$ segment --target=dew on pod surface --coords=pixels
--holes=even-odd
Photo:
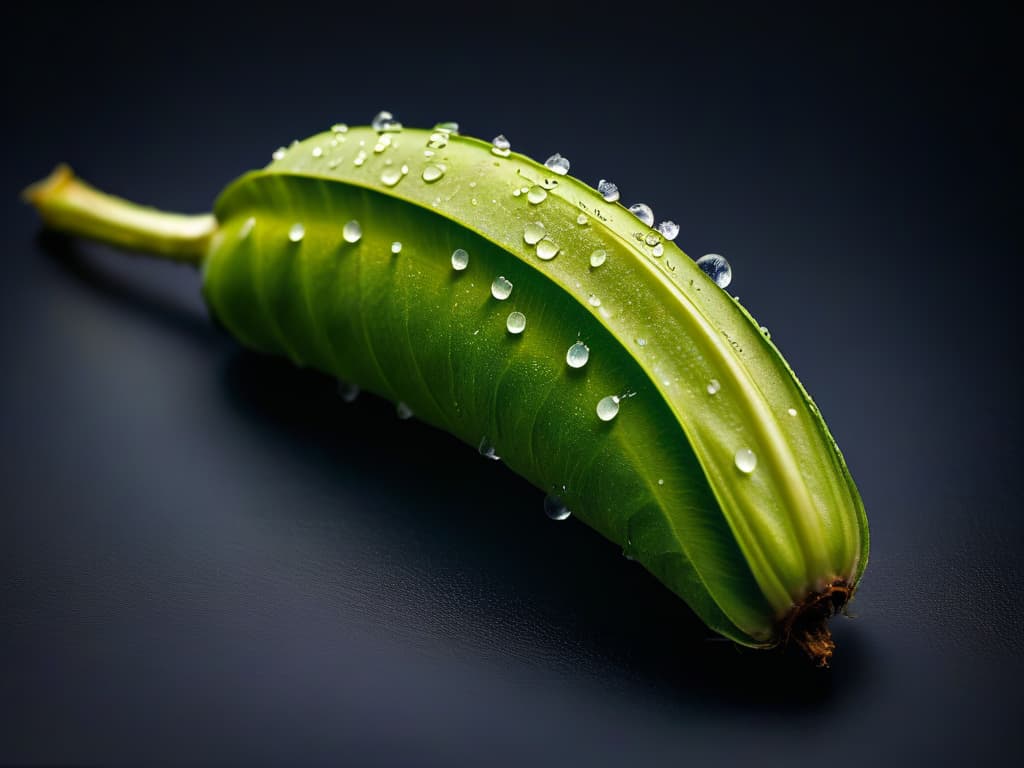
[[[546,261],[553,259],[559,252],[559,247],[552,241],[545,237],[536,244],[536,253],[539,258]]]
[[[393,167],[386,167],[382,172],[380,178],[381,182],[386,186],[391,187],[395,186],[403,177],[401,170],[392,166]]]
[[[240,227],[238,235],[239,239],[245,239],[250,235],[255,225],[256,221],[255,217],[249,217]]]
[[[663,255],[664,251],[664,247],[662,243],[659,243],[653,247],[651,252],[654,257],[659,258]]]
[[[541,186],[535,185],[527,191],[527,198],[530,203],[536,205],[542,203],[547,197],[547,193]]]
[[[410,406],[403,401],[398,401],[396,404],[396,413],[399,419],[406,420],[413,417],[414,413]]]
[[[638,203],[629,207],[629,211],[635,215],[638,219],[648,226],[653,226],[654,220],[653,210],[647,205],[643,203]]]
[[[601,303],[600,299],[594,294],[591,293],[588,297],[588,302],[591,306],[596,307],[600,307]]]
[[[535,245],[543,239],[546,233],[546,228],[541,222],[533,222],[526,225],[523,236],[524,241],[530,245]]]
[[[365,150],[360,150],[353,159],[353,164],[358,167],[362,166],[365,161],[367,156]]]
[[[465,249],[457,248],[452,252],[451,260],[452,268],[457,271],[463,271],[468,267],[469,259],[469,254]]]
[[[752,450],[748,448],[741,448],[735,452],[734,460],[737,469],[746,474],[752,473],[756,467],[757,461],[756,456]]]
[[[391,254],[396,255],[400,253],[402,249],[402,242],[396,241],[391,244]]]
[[[491,293],[494,298],[502,301],[507,299],[511,294],[513,287],[513,283],[503,276],[497,276],[491,284]]]
[[[769,329],[765,326],[761,325],[759,329],[762,334],[766,339],[770,339],[771,335]]]
[[[637,345],[641,347],[645,347],[647,343],[646,339],[643,337],[639,337],[635,340],[637,344]]]
[[[492,145],[491,152],[495,155],[501,157],[508,157],[510,153],[510,143],[506,137],[501,133],[492,140]]]
[[[548,158],[543,165],[558,175],[564,175],[568,173],[570,166],[569,160],[558,153],[555,153]]]
[[[335,123],[331,128],[332,133],[339,134],[343,134],[348,132],[348,125],[344,123]]]
[[[709,276],[719,287],[724,289],[731,283],[732,275],[732,270],[728,261],[722,256],[718,254],[707,254],[696,260],[697,266]]]
[[[581,226],[586,226],[589,222],[588,218],[585,214],[581,213],[577,217],[577,224]]]
[[[607,252],[603,249],[595,249],[590,256],[590,263],[591,267],[596,268],[604,264],[607,258]]]
[[[361,227],[358,221],[354,219],[349,221],[344,225],[342,233],[345,241],[349,243],[356,243],[361,239],[362,235]]]
[[[708,394],[713,395],[717,394],[720,390],[721,386],[719,381],[716,379],[711,379],[708,383],[706,389]]]
[[[608,202],[615,202],[619,200],[620,195],[617,185],[604,179],[601,179],[598,184],[597,190],[604,200]]]
[[[275,150],[272,154],[272,159],[276,161],[282,160],[286,156],[287,152],[286,148],[282,146]]]
[[[304,238],[305,230],[303,223],[296,223],[291,226],[288,237],[291,242],[296,243],[300,242]]]
[[[371,126],[377,133],[390,132],[402,131],[402,125],[399,121],[395,120],[391,112],[382,109],[371,121]]]
[[[431,164],[426,166],[422,172],[422,178],[425,182],[430,183],[434,182],[441,178],[444,174],[445,170],[444,166],[436,164]]]
[[[434,130],[450,134],[458,134],[459,130],[459,126],[458,122],[452,121],[444,121],[438,123],[434,126]]]
[[[599,419],[606,422],[610,421],[616,417],[619,411],[620,405],[620,398],[616,395],[611,395],[603,398],[599,401],[596,408],[596,412]]]
[[[480,455],[492,460],[500,460],[500,456],[498,455],[494,446],[486,436],[482,437],[478,446],[478,451]]]
[[[659,236],[653,232],[648,232],[644,239],[644,240],[647,245],[652,247],[660,244],[661,241]]]
[[[571,368],[578,369],[586,365],[589,359],[590,351],[589,347],[581,341],[578,341],[569,347],[566,356],[566,362]]]
[[[797,410],[793,408],[788,408],[787,412],[789,416],[793,417],[797,416]]]
[[[311,154],[313,158],[318,158],[322,157],[323,153],[322,147],[318,146],[312,150]]]
[[[346,403],[353,403],[361,392],[359,386],[351,382],[339,380],[337,384],[337,391],[342,400]]]
[[[524,331],[526,324],[526,317],[522,312],[514,311],[508,315],[506,325],[508,332],[514,335],[520,334]]]
[[[544,500],[544,510],[547,517],[553,520],[560,521],[567,519],[572,514],[560,497],[551,494],[547,494]]]
[[[659,223],[656,228],[667,240],[671,241],[675,239],[679,232],[679,225],[670,220],[666,220]]]

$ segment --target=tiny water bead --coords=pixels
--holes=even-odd
[[[288,237],[291,242],[296,243],[300,242],[304,238],[305,230],[303,223],[296,223],[291,226]]]
[[[558,254],[560,249],[554,242],[547,238],[544,238],[536,244],[536,253],[539,258],[546,261],[553,259]]]
[[[503,276],[497,276],[491,284],[491,293],[494,298],[501,301],[506,300],[511,294],[513,287],[513,283]]]
[[[347,222],[343,227],[342,233],[343,235],[343,239],[350,244],[358,242],[362,236],[361,226],[357,220],[354,219]]]
[[[282,160],[286,156],[287,152],[286,148],[282,146],[275,150],[272,154],[272,159],[276,161]]]
[[[647,343],[646,339],[643,337],[639,337],[635,340],[637,344],[637,345],[641,347],[645,347]]]
[[[797,416],[797,410],[793,408],[788,408],[787,412],[789,416],[793,417]]]
[[[500,134],[492,140],[492,147],[491,151],[494,155],[502,157],[508,157],[510,153],[510,143],[504,135]]]
[[[570,368],[579,369],[586,365],[589,359],[590,350],[588,346],[581,341],[578,341],[569,347],[566,356],[566,361]]]
[[[679,232],[679,228],[678,224],[670,220],[666,220],[659,223],[656,228],[667,240],[671,241],[675,239]]]
[[[661,240],[659,236],[652,231],[645,236],[644,241],[648,246],[655,246],[661,244]]]
[[[598,184],[597,190],[604,200],[608,202],[615,202],[619,200],[620,194],[617,185],[604,179],[601,179]]]
[[[547,192],[541,187],[537,185],[533,185],[527,193],[527,198],[530,203],[536,205],[542,203],[547,197]]]
[[[240,227],[238,235],[239,239],[245,239],[250,235],[255,225],[256,221],[255,217],[249,217]]]
[[[620,398],[616,395],[611,395],[603,398],[599,401],[596,408],[596,412],[599,419],[606,422],[613,420],[617,416],[620,406]]]
[[[445,121],[437,123],[434,127],[434,130],[450,134],[458,134],[459,130],[459,124],[455,121]]]
[[[541,222],[534,222],[526,225],[523,237],[525,242],[530,245],[535,245],[543,239],[546,233],[546,228]]]
[[[398,168],[391,166],[384,169],[381,174],[380,179],[385,186],[391,187],[396,185],[403,177],[402,171]]]
[[[468,267],[469,259],[469,253],[464,249],[458,248],[453,251],[451,258],[451,263],[454,270],[459,271],[463,271]]]
[[[588,302],[591,306],[595,307],[599,307],[601,305],[601,301],[596,295],[591,293],[588,297]]]
[[[653,247],[651,252],[654,257],[659,258],[663,255],[664,251],[664,246],[662,243],[658,243]]]
[[[771,335],[769,329],[765,326],[760,326],[759,330],[766,339],[770,339]]]
[[[365,150],[360,150],[353,159],[353,164],[358,167],[362,166],[365,162],[367,156]]]
[[[643,203],[638,203],[629,207],[629,211],[635,215],[639,220],[648,226],[653,226],[654,220],[653,210],[647,205]]]
[[[558,153],[556,153],[547,158],[544,165],[558,175],[565,175],[568,173],[570,166],[569,160]]]
[[[607,258],[607,252],[603,249],[595,249],[590,256],[590,264],[592,268],[597,268],[603,265]]]
[[[725,258],[718,254],[707,254],[696,260],[696,265],[710,277],[719,287],[724,289],[731,283],[732,275],[732,270],[730,264]]]
[[[521,334],[524,330],[526,326],[526,317],[522,312],[514,311],[507,316],[506,327],[509,333],[516,335]]]
[[[396,132],[402,130],[402,125],[399,121],[395,120],[391,112],[382,110],[375,116],[371,122],[371,127],[379,133],[388,132]]]
[[[360,393],[360,389],[359,386],[351,382],[339,380],[337,386],[337,391],[342,400],[346,403],[351,403],[355,401]]]
[[[584,214],[582,213],[578,215],[576,220],[578,225],[583,226],[587,225],[589,222],[589,218]]]
[[[348,132],[349,128],[347,124],[343,123],[335,123],[331,128],[332,133],[339,134],[343,134]]]
[[[398,401],[396,404],[396,414],[400,420],[406,420],[414,417],[414,413],[410,406],[403,401]]]
[[[322,147],[317,146],[312,150],[311,154],[313,158],[318,158],[322,157],[323,153]]]
[[[720,382],[716,379],[711,379],[708,383],[706,388],[709,395],[713,395],[717,394],[721,388]]]
[[[484,457],[495,461],[500,460],[500,456],[498,455],[494,446],[486,436],[482,437],[478,447],[478,452]]]
[[[757,461],[756,456],[752,450],[748,448],[741,448],[735,452],[734,461],[737,469],[746,474],[752,473],[756,467]]]
[[[543,505],[546,516],[552,520],[561,521],[571,517],[571,512],[561,498],[551,494],[545,496]]]
[[[396,241],[391,244],[391,254],[396,255],[400,253],[402,249],[402,242]]]
[[[443,176],[445,172],[444,166],[435,164],[431,164],[426,166],[422,172],[422,178],[425,182],[430,183],[435,182]]]

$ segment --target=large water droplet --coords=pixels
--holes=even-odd
[[[351,403],[356,400],[360,392],[359,386],[351,382],[339,380],[337,386],[337,392],[344,402]]]
[[[371,122],[371,127],[379,133],[388,132],[396,132],[402,130],[402,125],[399,121],[395,120],[391,112],[382,110],[375,116]]]
[[[386,133],[379,136],[379,137],[373,148],[374,153],[378,154],[384,152],[388,147],[392,146],[393,142],[391,134]]]
[[[568,173],[570,166],[569,160],[558,153],[555,153],[546,160],[544,165],[558,175],[564,175]]]
[[[498,276],[493,280],[491,287],[491,293],[494,298],[498,300],[506,300],[510,295],[513,288],[513,283],[503,276]]]
[[[345,241],[349,243],[356,243],[361,239],[362,233],[361,227],[358,221],[353,219],[349,221],[344,225],[342,233]]]
[[[240,227],[238,235],[239,239],[245,239],[250,235],[255,225],[256,221],[255,217],[249,217]]]
[[[606,202],[615,202],[619,200],[620,194],[617,185],[604,179],[601,179],[598,184],[597,190]]]
[[[534,222],[526,225],[523,237],[525,242],[530,245],[535,245],[543,239],[546,233],[546,228],[541,222]]]
[[[654,218],[652,209],[647,205],[643,203],[638,203],[629,207],[629,211],[635,215],[638,219],[648,226],[653,226]]]
[[[425,167],[422,173],[422,179],[429,183],[435,182],[443,176],[445,171],[444,167],[440,165],[430,164]]]
[[[666,220],[659,223],[656,228],[666,239],[671,241],[675,239],[679,232],[679,225],[670,220]]]
[[[620,405],[620,398],[614,394],[601,399],[597,405],[596,412],[599,419],[606,422],[610,421],[616,417],[619,411]]]
[[[480,455],[492,460],[500,460],[500,456],[496,452],[495,448],[486,435],[481,438],[478,448]]]
[[[450,134],[458,134],[459,128],[458,122],[452,121],[438,122],[434,127],[434,130]]]
[[[396,185],[404,177],[400,169],[393,166],[391,166],[384,169],[381,174],[380,180],[385,186],[392,187]]]
[[[756,467],[757,461],[756,456],[752,450],[748,448],[742,448],[736,451],[734,459],[736,467],[742,472],[748,474],[752,473]]]
[[[331,131],[336,134],[342,134],[347,133],[349,129],[347,124],[343,123],[336,123],[331,126]]]
[[[358,167],[362,166],[365,161],[367,156],[365,150],[360,150],[353,159],[353,164]]]
[[[403,401],[398,401],[396,404],[396,414],[399,419],[406,420],[413,417],[414,413],[410,406]]]
[[[567,519],[572,513],[559,497],[549,494],[544,498],[544,510],[547,517],[553,520],[560,521]]]
[[[529,190],[527,194],[527,198],[530,203],[535,205],[539,204],[545,200],[547,196],[547,192],[541,187],[537,185],[533,185]]]
[[[402,243],[398,241],[392,242],[391,249],[391,254],[396,255],[400,253],[402,249]]]
[[[295,223],[290,228],[288,236],[290,241],[294,243],[298,243],[304,238],[305,232],[304,225],[301,223]]]
[[[708,394],[713,395],[717,394],[720,390],[721,386],[719,381],[716,379],[711,379],[708,383],[706,389]]]
[[[508,315],[506,325],[508,332],[515,335],[521,334],[524,330],[526,326],[526,317],[522,312],[514,311]]]
[[[603,249],[595,249],[590,256],[590,263],[591,267],[596,268],[604,264],[607,258],[607,252]]]
[[[724,289],[731,283],[732,275],[732,270],[730,264],[725,258],[718,254],[707,254],[696,260],[697,266],[709,276],[719,287]]]
[[[458,248],[453,251],[451,258],[451,263],[454,270],[459,271],[463,271],[468,267],[469,259],[469,253],[464,249]]]
[[[546,261],[552,259],[558,254],[560,249],[554,242],[547,238],[545,238],[536,244],[536,253],[539,258]]]
[[[581,341],[578,341],[569,347],[566,356],[566,362],[572,368],[577,369],[586,365],[589,359],[590,350],[588,346]]]
[[[282,146],[275,150],[272,154],[272,159],[276,161],[283,160],[287,152],[286,148]]]
[[[501,157],[508,157],[510,153],[510,143],[504,135],[500,134],[492,140],[492,153]]]

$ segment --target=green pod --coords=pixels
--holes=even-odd
[[[863,505],[839,450],[809,395],[753,317],[676,246],[619,204],[608,202],[590,186],[524,156],[445,130],[380,130],[339,126],[277,152],[271,165],[233,181],[217,199],[213,218],[165,215],[98,193],[63,171],[27,191],[48,224],[129,247],[193,261],[201,267],[206,305],[223,326],[249,348],[284,356],[394,401],[423,420],[500,459],[642,564],[679,596],[714,630],[746,646],[771,647],[793,638],[822,664],[833,651],[825,620],[852,596],[868,559],[868,530]]]

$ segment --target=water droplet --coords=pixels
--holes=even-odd
[[[614,394],[601,399],[597,405],[596,412],[599,419],[606,422],[610,421],[616,417],[619,411],[620,398]]]
[[[517,188],[518,189],[513,190],[513,196],[518,197],[522,194],[521,190]]]
[[[367,156],[365,150],[360,150],[356,155],[353,160],[353,164],[358,167],[363,165],[365,161]]]
[[[428,146],[432,149],[442,149],[446,147],[448,142],[448,137],[447,133],[441,132],[433,132],[428,139]]]
[[[757,463],[757,458],[753,451],[748,448],[742,448],[736,451],[734,458],[736,467],[742,472],[748,474],[753,472]]]
[[[659,258],[663,255],[664,251],[664,247],[662,243],[659,243],[652,248],[652,255],[657,258]]]
[[[581,226],[586,226],[589,222],[589,218],[584,214],[582,213],[577,216],[577,224]]]
[[[730,265],[726,259],[718,254],[707,254],[696,260],[697,266],[709,276],[719,287],[724,289],[731,283],[732,275],[732,270]]]
[[[787,412],[789,416],[793,417],[797,416],[797,410],[793,408],[788,408]]]
[[[353,219],[346,223],[343,228],[343,237],[346,242],[351,243],[356,243],[361,239],[362,233],[361,227],[358,221]]]
[[[452,252],[451,260],[452,268],[457,271],[463,271],[468,267],[469,259],[469,254],[465,249],[457,248]]]
[[[606,202],[614,202],[618,201],[620,194],[617,185],[607,180],[601,179],[598,184],[597,190]]]
[[[607,252],[603,249],[598,249],[593,251],[590,257],[590,263],[593,268],[597,268],[604,264],[607,258]]]
[[[670,220],[666,220],[659,223],[656,228],[667,240],[671,241],[675,239],[679,232],[679,228],[678,224]]]
[[[403,401],[398,401],[396,404],[396,413],[399,419],[406,420],[413,417],[414,413],[410,406]]]
[[[333,169],[337,167],[340,163],[342,159],[335,157],[328,162],[328,168]]]
[[[547,192],[540,186],[535,185],[528,190],[527,197],[528,201],[532,204],[538,204],[544,201],[547,196]]]
[[[645,241],[648,246],[654,246],[659,245],[661,241],[659,236],[653,232],[648,232],[645,237]]]
[[[659,478],[658,480],[658,484],[659,486],[663,486],[664,484],[664,480],[663,478]]]
[[[425,167],[422,173],[422,178],[425,182],[430,183],[434,182],[441,178],[444,174],[445,170],[444,166],[440,165],[430,164]]]
[[[393,167],[386,167],[382,172],[380,178],[381,182],[386,186],[391,187],[395,186],[403,177],[401,170],[392,166]]]
[[[497,454],[494,446],[485,435],[481,439],[478,448],[480,455],[492,460],[500,460],[500,456]]]
[[[716,379],[711,379],[708,383],[706,389],[708,394],[713,395],[717,394],[720,390],[721,386],[719,381]]]
[[[239,239],[245,239],[250,235],[255,225],[256,221],[255,217],[249,217],[240,227],[238,235]]]
[[[523,237],[525,242],[530,245],[535,245],[543,239],[546,233],[546,228],[541,222],[534,222],[526,225]]]
[[[588,298],[588,302],[591,306],[596,307],[600,307],[601,303],[600,299],[594,294],[591,293]]]
[[[402,249],[402,243],[398,241],[394,241],[391,246],[391,254],[396,255],[400,253]]]
[[[577,369],[586,365],[589,359],[590,350],[588,346],[581,341],[576,341],[568,350],[566,356],[566,362],[572,368]]]
[[[638,337],[636,340],[637,345],[641,347],[645,347],[647,343],[646,339],[642,337]]]
[[[298,243],[304,238],[305,230],[302,223],[295,223],[290,228],[288,236],[290,241],[294,243]]]
[[[543,165],[558,175],[564,175],[568,173],[570,166],[569,160],[558,153],[555,153],[548,158]]]
[[[282,160],[286,156],[287,152],[286,148],[282,146],[275,150],[272,154],[272,159],[276,161]]]
[[[378,140],[374,146],[373,151],[378,154],[384,152],[388,147],[392,146],[393,141],[391,134],[386,133],[379,136]]]
[[[524,330],[526,325],[526,317],[522,312],[514,311],[508,315],[506,325],[508,332],[515,335],[521,334]]]
[[[458,134],[459,128],[459,124],[454,121],[446,121],[437,123],[434,127],[434,130],[450,134]]]
[[[344,123],[337,123],[331,126],[331,131],[336,134],[342,134],[347,133],[348,129],[348,125]]]
[[[339,380],[337,386],[337,391],[339,395],[345,403],[353,403],[361,392],[359,386],[351,382]]]
[[[318,146],[313,149],[311,154],[313,158],[318,158],[322,157],[323,153],[323,148]]]
[[[653,226],[654,219],[653,210],[647,205],[640,202],[629,207],[629,211],[635,215],[638,219],[648,226]]]
[[[769,329],[765,326],[760,326],[759,330],[766,339],[770,339],[771,335]]]
[[[506,300],[511,294],[513,287],[513,283],[503,276],[497,276],[491,284],[491,293],[494,298],[498,300]]]
[[[561,521],[566,519],[571,516],[571,512],[562,500],[558,497],[549,493],[545,498],[543,504],[545,513],[551,520]]]
[[[508,157],[510,153],[510,143],[504,135],[500,134],[492,140],[492,147],[491,152],[496,155],[502,157]]]
[[[552,259],[558,254],[560,249],[554,242],[547,238],[544,238],[536,244],[536,253],[539,258],[546,261]]]
[[[382,110],[375,116],[371,122],[371,126],[377,133],[390,132],[402,131],[402,125],[399,121],[395,120],[391,112]]]

